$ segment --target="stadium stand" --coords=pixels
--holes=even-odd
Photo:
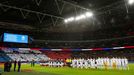
[[[5,62],[11,59],[11,58],[4,53],[0,53],[0,62]]]
[[[36,61],[45,61],[50,59],[45,55],[43,54],[39,51],[25,50],[18,50],[8,49],[5,49],[1,50],[0,58],[0,62],[4,62],[10,60],[16,61],[15,60],[19,61],[20,60],[24,62],[28,62],[33,60]]]
[[[123,57],[121,58],[125,57],[130,61],[134,61],[134,51],[130,49],[128,50],[117,50],[103,51],[84,51],[76,52],[72,52],[72,58],[92,58],[105,57],[110,57],[108,58],[117,57],[118,58]]]
[[[0,58],[0,62],[4,62],[8,60],[20,60],[25,62],[32,61],[34,59],[36,61],[46,61],[50,59],[63,59],[65,60],[69,58],[91,58],[106,57],[110,57],[108,58],[117,57],[126,57],[128,60],[133,62],[134,60],[134,53],[133,49],[125,49],[117,50],[119,49],[115,50],[99,51],[47,51],[43,50],[45,51],[33,50],[19,50],[7,49],[3,49],[5,50],[1,50]]]
[[[71,52],[62,51],[56,52],[58,51],[44,51],[43,53],[52,59],[64,59],[71,58]]]
[[[31,60],[39,61],[43,61],[48,60],[47,56],[46,56],[42,54],[6,54],[13,60],[20,60],[25,62],[28,61],[33,61]]]

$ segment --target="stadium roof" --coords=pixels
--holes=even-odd
[[[104,28],[118,26],[123,24],[126,25],[129,23],[133,23],[133,13],[133,5],[129,5],[127,2],[127,0],[5,0],[0,0],[0,21],[3,22],[13,23],[24,26],[28,25],[29,26],[34,28],[38,30],[45,31],[55,32],[72,31],[76,32],[80,31],[87,31],[91,30],[102,29]],[[67,24],[64,23],[64,19],[69,17],[74,16],[87,12],[87,11],[91,11],[94,13],[94,17],[92,19],[88,19],[77,22],[74,22]]]

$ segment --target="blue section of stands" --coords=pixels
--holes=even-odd
[[[6,60],[4,58],[0,57],[0,62],[5,62]]]
[[[10,58],[6,57],[7,58],[3,57],[5,58],[1,57],[0,58],[0,62],[5,62],[10,60]]]
[[[4,54],[0,54],[0,62],[5,62],[11,60],[7,55],[3,53]]]

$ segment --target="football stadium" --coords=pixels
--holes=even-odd
[[[111,75],[134,75],[134,15],[134,0],[0,0],[0,75],[106,75],[104,74]]]

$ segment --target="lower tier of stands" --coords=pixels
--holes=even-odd
[[[43,53],[49,57],[49,58],[54,59],[64,59],[71,58],[71,52],[61,51],[55,52],[57,51],[44,51]]]
[[[45,61],[50,59],[45,55],[43,54],[7,54],[7,56],[9,56],[13,61],[17,60],[17,61],[21,60],[22,61],[34,61],[32,60],[37,61]]]
[[[85,59],[89,58],[93,58],[104,57],[110,57],[108,58],[117,57],[122,58],[126,57],[129,61],[134,61],[134,50],[132,49],[127,49],[125,50],[116,50],[100,51],[72,51],[74,52],[68,51],[38,51],[38,53],[34,53],[30,51],[26,51],[26,53],[21,51],[22,52],[10,51],[12,52],[8,51],[9,52],[4,51],[0,51],[0,62],[4,62],[10,60],[17,60],[26,61],[26,62],[34,60],[35,61],[46,61],[52,59],[65,59],[63,60],[70,58],[87,58]]]

